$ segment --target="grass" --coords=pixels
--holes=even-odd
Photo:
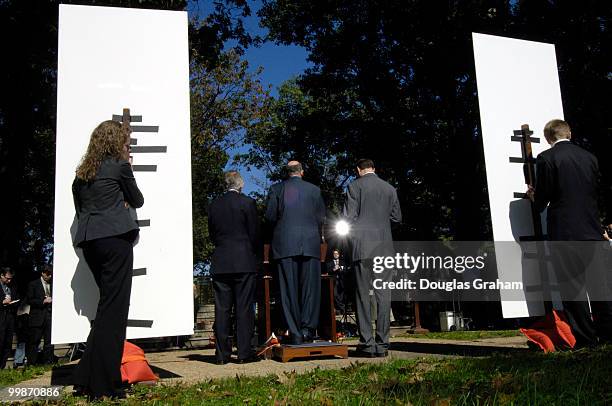
[[[491,331],[487,330],[477,331],[462,331],[440,332],[432,332],[421,334],[402,333],[394,336],[396,337],[422,339],[433,339],[456,340],[468,341],[477,339],[498,338],[519,336],[521,335],[520,331],[515,329],[516,330],[497,330]],[[348,337],[343,339],[343,341],[350,341],[358,340],[358,337]]]
[[[395,360],[380,364],[355,363],[341,370],[317,370],[301,375],[293,373],[260,377],[241,377],[203,382],[195,385],[178,385],[135,388],[130,398],[120,403],[131,405],[363,405],[397,404],[428,405],[521,405],[525,404],[558,405],[595,405],[612,403],[612,388],[609,382],[612,375],[612,345],[596,349],[550,354],[523,352],[479,358],[460,358],[405,360]],[[84,404],[81,398],[66,397],[58,403],[67,405]]]
[[[520,331],[515,329],[516,330],[505,330],[483,331],[462,331],[440,332],[431,332],[423,334],[402,334],[398,336],[400,337],[434,339],[459,340],[469,340],[493,338],[512,337],[521,335]]]
[[[27,380],[35,378],[52,369],[52,365],[43,365],[39,366],[34,366],[26,368],[18,369],[7,368],[7,369],[0,370],[0,387],[4,387],[12,385]]]

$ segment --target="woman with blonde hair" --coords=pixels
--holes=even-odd
[[[74,380],[76,391],[94,398],[111,397],[122,397],[120,369],[127,324],[131,287],[133,263],[133,244],[139,232],[138,225],[129,212],[130,208],[140,208],[145,201],[136,183],[129,160],[130,142],[130,129],[115,121],[104,121],[96,127],[91,136],[88,148],[77,170],[72,189],[78,224],[73,244],[83,249],[84,257],[93,275],[100,292],[97,311],[87,341],[86,349],[81,360],[75,370]]]

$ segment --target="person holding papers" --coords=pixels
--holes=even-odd
[[[17,308],[19,301],[17,291],[13,283],[14,273],[10,268],[2,268],[0,271],[0,301],[2,304],[0,310],[0,369],[4,369],[8,358],[12,349],[13,336],[15,331],[15,325]]]

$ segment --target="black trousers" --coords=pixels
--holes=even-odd
[[[26,350],[26,354],[29,365],[33,365],[39,362],[54,362],[54,348],[51,344],[51,313],[48,309],[44,309],[44,316],[42,325],[36,326],[30,326],[30,328]],[[38,360],[38,347],[42,337],[43,341],[43,360]]]
[[[278,259],[278,266],[279,284],[284,315],[290,333],[296,343],[301,342],[302,335],[313,336],[318,325],[319,319],[321,295],[321,267],[319,258],[300,256]]]
[[[92,396],[97,397],[114,395],[122,383],[120,369],[126,332],[132,281],[133,257],[133,236],[126,234],[121,236],[111,237],[89,241],[83,248],[84,257],[92,272],[100,293],[100,297],[95,318],[87,340],[86,348],[82,358],[76,368],[74,376],[74,383],[88,390]]]
[[[552,260],[561,296],[564,311],[576,340],[576,347],[592,346],[598,342],[598,338],[604,341],[612,341],[612,302],[603,299],[608,299],[601,291],[599,284],[606,285],[606,275],[599,269],[590,268],[601,242],[590,242],[570,243],[564,244],[557,242],[551,247]],[[589,301],[586,294],[590,297],[591,312],[589,310]],[[588,274],[587,268],[592,272],[596,274]]]
[[[334,305],[336,310],[340,312],[345,312],[345,271],[341,271],[334,274],[335,283],[334,286]]]
[[[213,275],[213,286],[215,294],[215,323],[214,327],[216,340],[216,358],[220,361],[229,361],[232,351],[232,343],[229,337],[232,327],[232,306],[235,310],[237,346],[238,350],[238,359],[247,359],[252,356],[251,341],[253,336],[255,315],[253,306],[255,297],[256,273],[239,273],[237,274],[225,274]]]
[[[15,332],[15,323],[16,317],[13,309],[0,309],[0,369],[4,369],[6,365],[7,360],[11,354],[12,348],[13,336]]]

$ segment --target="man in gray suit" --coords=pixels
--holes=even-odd
[[[393,256],[394,252],[390,222],[401,222],[401,210],[395,188],[376,175],[373,161],[369,159],[362,159],[357,162],[357,170],[359,177],[348,186],[344,209],[344,213],[351,225],[350,241],[357,288],[356,295],[356,313],[359,327],[360,341],[357,347],[358,356],[371,357],[383,357],[387,355],[389,342],[391,291],[374,289],[374,295],[377,305],[376,336],[373,337],[370,308],[370,289],[372,289],[372,261],[375,256]],[[391,270],[386,270],[376,276],[386,281],[391,280]]]
[[[290,161],[287,166],[288,179],[272,186],[269,191],[265,219],[274,226],[271,248],[273,257],[277,263],[282,306],[293,345],[312,340],[318,325],[320,305],[321,275],[320,255],[321,231],[325,216],[325,205],[319,188],[302,179],[303,171],[301,164],[296,161]]]

